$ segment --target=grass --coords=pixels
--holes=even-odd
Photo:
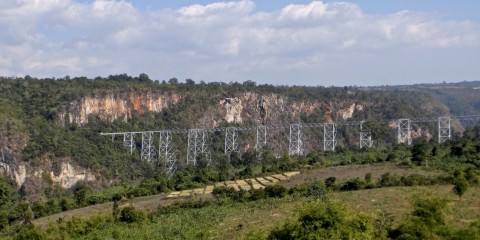
[[[228,202],[222,205],[213,205],[198,209],[182,209],[172,213],[155,216],[152,220],[137,224],[109,223],[102,228],[89,233],[80,239],[242,239],[253,234],[257,237],[266,235],[274,226],[283,224],[286,219],[297,217],[297,209],[303,205],[307,199],[287,197],[279,199],[265,199],[253,202],[242,203],[234,202]],[[449,210],[446,215],[447,223],[459,226],[466,226],[474,220],[480,218],[480,187],[471,187],[459,202],[457,196],[452,193],[452,186],[446,186],[410,187],[395,187],[347,192],[337,192],[329,194],[331,199],[337,200],[349,205],[352,210],[374,215],[381,212],[385,212],[397,221],[405,214],[411,210],[411,199],[417,194],[434,194],[449,200]]]
[[[428,175],[437,174],[437,172],[431,171],[427,171],[421,168],[413,168],[405,166],[398,166],[394,163],[377,163],[379,164],[357,165],[351,165],[328,167],[329,168],[310,169],[302,170],[301,174],[293,177],[282,183],[281,184],[287,187],[291,187],[298,184],[308,181],[319,180],[323,182],[327,177],[334,176],[337,182],[340,182],[350,178],[358,177],[363,179],[367,173],[371,173],[374,179],[379,179],[384,174],[389,172],[393,175],[403,176],[414,173],[418,173],[424,175]]]
[[[285,186],[289,187],[306,182],[306,181],[319,180],[323,181],[326,177],[334,176],[337,178],[337,182],[339,182],[349,178],[358,177],[363,178],[368,173],[372,173],[373,178],[378,178],[383,174],[389,172],[401,176],[417,172],[423,174],[433,174],[420,169],[414,169],[406,167],[397,166],[392,163],[380,163],[382,164],[370,165],[359,165],[337,166],[332,167],[306,170],[303,170],[302,173],[287,180],[279,183]],[[111,212],[113,205],[112,202],[105,203],[67,211],[55,214],[35,220],[35,223],[44,227],[49,221],[54,221],[60,218],[67,219],[70,217],[75,216],[84,217],[100,213],[104,213]],[[133,201],[133,205],[138,209],[147,210],[153,210],[159,205],[166,205],[176,201],[180,201],[185,199],[174,200],[165,198],[166,194],[158,194],[149,196],[135,198]],[[198,195],[188,199],[211,198],[211,195]]]
[[[333,193],[332,199],[337,199],[348,204],[353,211],[360,211],[368,213],[378,213],[383,212],[392,216],[394,220],[399,220],[405,214],[411,211],[411,199],[420,194],[429,194],[439,196],[448,200],[447,219],[448,223],[459,226],[466,226],[475,220],[480,218],[480,187],[472,187],[466,192],[461,201],[458,198],[452,191],[452,185],[444,186],[429,186],[407,187],[394,187],[355,191],[347,192],[339,192]]]

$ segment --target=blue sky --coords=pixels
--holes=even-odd
[[[460,1],[456,0],[384,0],[380,1],[376,0],[352,0],[347,2],[358,4],[366,13],[373,14],[382,14],[405,10],[428,12],[437,13],[443,17],[450,19],[463,20],[480,20],[480,1],[476,0],[464,0]],[[194,4],[209,4],[217,1],[205,0],[199,1],[191,0],[187,1],[181,0],[131,0],[132,3],[140,8],[145,9],[178,8]],[[312,1],[306,0],[298,0],[294,1],[288,0],[275,0],[271,1],[263,0],[261,1],[254,1],[256,6],[256,11],[272,11],[279,10],[289,4],[307,4]],[[327,0],[323,2],[336,2],[331,0]]]
[[[0,31],[3,35],[0,39],[0,75],[11,76],[63,77],[67,75],[93,77],[124,73],[136,76],[141,73],[147,73],[152,79],[165,80],[172,78],[227,82],[253,80],[257,82],[281,85],[314,85],[331,86],[403,84],[480,80],[480,1],[389,0],[379,1],[370,0],[344,1],[290,1],[286,0],[264,1],[241,0],[235,1],[214,1],[66,0],[39,0],[33,1],[5,0],[0,2]]]

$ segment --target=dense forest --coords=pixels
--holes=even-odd
[[[449,110],[438,101],[423,93],[396,90],[390,91],[367,91],[350,87],[319,87],[258,85],[252,81],[246,81],[242,83],[196,83],[190,79],[181,82],[174,78],[167,81],[153,81],[145,73],[135,78],[124,74],[92,79],[83,78],[38,79],[28,76],[21,78],[1,78],[0,83],[0,144],[3,154],[3,160],[8,163],[18,163],[24,161],[33,166],[45,164],[45,158],[52,162],[53,170],[59,167],[61,161],[69,161],[109,179],[117,179],[130,180],[152,175],[154,171],[151,166],[139,160],[139,154],[130,155],[118,140],[112,144],[109,138],[98,135],[102,132],[113,132],[189,128],[202,124],[199,120],[208,112],[215,112],[219,107],[219,99],[226,96],[232,97],[245,92],[252,92],[260,94],[276,94],[292,102],[328,102],[333,108],[343,102],[354,102],[365,103],[364,111],[354,111],[351,120],[365,120],[372,130],[373,137],[381,144],[390,144],[395,142],[395,133],[385,120],[406,117],[419,117],[447,115]],[[86,96],[100,97],[107,94],[125,95],[131,92],[142,94],[153,92],[181,94],[182,100],[177,104],[157,112],[134,112],[128,121],[118,119],[112,122],[104,120],[94,114],[88,115],[88,123],[80,124],[73,122],[60,125],[60,116],[72,103]],[[326,108],[318,107],[311,113],[299,112],[292,118],[294,109],[282,109],[275,123],[288,124],[294,122],[325,122]],[[347,147],[356,145],[358,129],[339,129],[339,146]],[[213,153],[222,152],[223,137],[220,133],[211,137]],[[211,116],[218,126],[232,126],[219,114]],[[307,132],[304,134],[318,144],[313,150],[320,150],[318,136]],[[256,125],[254,121],[247,116],[240,125]],[[181,140],[176,139],[180,149],[185,149]],[[184,150],[180,150],[179,156],[185,156]],[[253,134],[247,134],[244,138],[252,138]],[[141,143],[137,138],[138,150]],[[333,115],[337,109],[332,109]]]

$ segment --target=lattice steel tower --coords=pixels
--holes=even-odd
[[[208,150],[208,133],[206,129],[189,129],[188,134],[188,142],[187,161],[187,165],[192,164],[197,166],[197,159],[202,155],[208,166],[211,162],[211,158],[210,153]]]
[[[135,147],[134,137],[134,133],[128,132],[127,132],[123,134],[124,138],[123,140],[125,147],[127,147],[130,151],[131,154],[133,154],[133,151]]]
[[[258,155],[259,157],[263,153],[263,149],[267,146],[267,130],[266,126],[262,126],[264,125],[260,126],[257,126],[256,129],[256,143],[255,148]]]
[[[304,152],[303,145],[301,130],[301,125],[299,124],[292,124],[290,125],[289,144],[289,154],[290,156],[297,155],[303,155]]]
[[[324,123],[324,151],[335,151],[336,143],[337,143],[336,138],[336,128],[335,123]]]
[[[399,119],[398,122],[398,132],[397,136],[398,142],[399,144],[404,143],[405,143],[408,145],[410,145],[412,141],[411,134],[411,124],[410,119]]]
[[[156,156],[155,151],[153,146],[154,138],[154,134],[152,131],[148,131],[146,132],[142,132],[142,144],[141,159],[146,161],[150,162],[154,161]]]
[[[371,133],[369,129],[364,126],[363,127],[364,121],[361,121],[360,124],[360,148],[368,148],[372,147],[373,142],[371,138]]]
[[[438,141],[439,143],[443,143],[451,139],[451,121],[450,117],[439,117],[438,120]]]
[[[237,128],[233,127],[230,127],[225,129],[225,134],[224,153],[228,155],[229,155],[233,152],[239,153],[238,132]]]
[[[165,166],[167,173],[171,174],[176,172],[177,168],[177,162],[173,148],[172,143],[172,132],[170,131],[160,131],[159,134],[160,135],[159,142],[159,160],[165,164]]]

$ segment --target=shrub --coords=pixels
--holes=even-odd
[[[400,181],[403,185],[408,186],[427,185],[428,183],[426,177],[417,173],[415,173],[405,176],[400,177]]]
[[[75,203],[73,199],[71,198],[65,197],[60,200],[60,206],[63,212],[64,211],[71,209],[75,206]]]
[[[247,198],[247,193],[245,190],[241,189],[238,191],[237,191],[232,187],[221,186],[219,187],[215,187],[212,192],[212,193],[217,199],[221,199],[228,198],[235,201],[245,201]]]
[[[230,197],[235,194],[235,190],[233,187],[219,186],[215,186],[212,192],[212,195],[217,198],[226,198]]]
[[[136,210],[133,206],[129,206],[122,209],[120,215],[120,221],[130,223],[138,222],[142,222],[145,220],[146,216],[144,212],[139,210]]]
[[[196,209],[206,207],[214,204],[216,202],[209,200],[201,200],[197,201],[194,201],[176,202],[172,204],[166,206],[160,205],[157,208],[156,214],[168,214],[173,213],[180,209]]]
[[[261,199],[267,198],[267,196],[266,192],[262,189],[255,189],[253,188],[249,190],[249,195],[248,199],[252,201],[260,200]]]
[[[366,183],[357,177],[355,178],[349,179],[344,183],[343,184],[340,188],[340,190],[345,191],[356,190],[363,189]]]
[[[413,205],[414,209],[410,214],[404,218],[398,227],[390,231],[389,237],[393,239],[443,239],[442,234],[449,234],[446,231],[445,221],[443,212],[448,203],[445,200],[440,198],[426,196],[428,197],[418,197],[414,200]]]
[[[397,186],[399,185],[400,181],[398,177],[399,176],[392,175],[388,172],[381,176],[380,180],[378,183],[379,187]]]
[[[328,188],[333,188],[335,186],[336,178],[337,177],[331,176],[325,179],[325,186]]]
[[[460,201],[462,197],[467,190],[468,188],[468,182],[463,176],[459,176],[461,177],[457,177],[454,181],[454,185],[452,190],[457,196],[458,194]]]
[[[333,202],[314,201],[305,205],[300,212],[300,216],[297,220],[288,222],[282,226],[274,229],[269,234],[268,239],[373,239],[373,229],[371,219],[365,215],[352,213],[343,206],[337,203]]]
[[[96,195],[92,195],[87,197],[86,201],[88,205],[93,205],[103,203],[107,200],[101,196]]]
[[[28,226],[21,228],[15,235],[13,239],[18,240],[38,240],[47,239],[47,238],[44,232],[40,229],[32,225],[28,225]]]
[[[300,196],[311,197],[315,198],[316,199],[326,200],[327,198],[327,191],[323,183],[319,181],[313,181],[315,182],[301,184],[293,187],[289,189],[289,193],[290,195],[294,195],[299,194]]]
[[[273,185],[266,186],[264,190],[269,197],[279,198],[283,197],[287,194],[287,190],[284,186],[277,184]]]

